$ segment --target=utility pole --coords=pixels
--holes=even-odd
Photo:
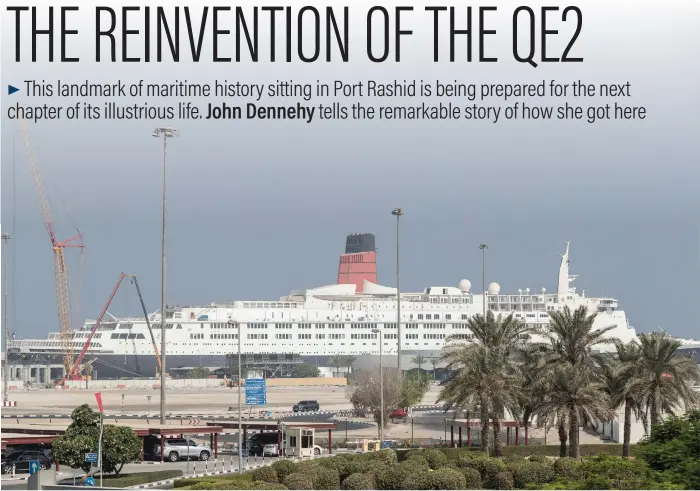
[[[380,355],[380,361],[379,359],[380,367],[380,448],[383,448],[384,440],[384,417],[385,413],[384,396],[383,366],[383,332],[381,328],[372,329],[372,333],[375,333],[379,335]]]
[[[238,382],[237,386],[238,392],[238,473],[243,474],[242,463],[242,455],[244,443],[242,439],[242,402],[241,385],[242,381],[241,356],[241,327],[240,323],[234,323],[230,321],[228,323],[230,327],[237,326],[238,356]],[[278,447],[278,453],[280,450]]]
[[[479,248],[482,250],[482,292],[483,314],[483,321],[486,322],[486,305],[487,299],[485,283],[485,250],[489,248],[487,244],[480,244]]]
[[[399,249],[400,239],[399,230],[400,217],[404,214],[402,208],[396,208],[392,211],[392,215],[396,216],[396,274],[397,288],[396,286],[397,294],[397,328],[398,346],[397,350],[398,358],[397,365],[400,378],[403,374],[401,367],[401,345],[402,341],[401,332],[401,310],[400,287],[400,262]]]
[[[3,314],[5,353],[5,365],[3,385],[3,403],[6,404],[8,400],[9,374],[10,369],[9,358],[9,346],[10,332],[7,320],[8,319],[7,308],[8,284],[8,241],[12,239],[11,233],[2,233],[1,237],[4,244],[4,252],[3,250],[4,262],[3,268],[4,282]]]
[[[161,280],[161,341],[160,406],[160,423],[165,425],[166,403],[165,405],[166,359],[166,201],[167,155],[167,138],[175,136],[179,136],[179,131],[170,127],[156,128],[151,135],[156,138],[163,137],[163,184],[162,207],[162,256],[161,267],[162,271]]]

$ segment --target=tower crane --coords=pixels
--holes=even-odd
[[[67,373],[71,373],[74,367],[73,333],[71,321],[71,316],[68,269],[64,251],[67,248],[79,248],[82,252],[84,243],[74,243],[83,237],[79,230],[74,237],[61,241],[57,239],[56,232],[48,199],[41,174],[39,170],[29,137],[29,131],[25,119],[19,119],[19,128],[27,154],[29,168],[39,202],[44,223],[50,239],[54,260],[54,272],[57,301],[57,308],[64,365]]]

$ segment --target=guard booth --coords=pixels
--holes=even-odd
[[[314,440],[315,432],[313,428],[290,428],[286,430],[285,441],[285,455],[289,457],[314,457]]]

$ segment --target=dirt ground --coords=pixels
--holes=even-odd
[[[18,402],[16,407],[2,408],[2,414],[68,414],[77,406],[85,403],[95,406],[95,390],[36,389],[27,391],[17,391],[12,393],[12,399]],[[166,402],[167,412],[181,414],[214,414],[225,413],[231,407],[238,404],[238,388],[222,388],[166,390]],[[348,409],[352,407],[346,395],[346,387],[268,387],[267,392],[267,405],[256,409],[277,412],[291,411],[293,404],[303,400],[318,400],[321,410],[331,410]],[[126,390],[101,390],[105,413],[121,414],[123,400],[123,414],[146,414],[159,412],[160,400],[160,389],[128,389]],[[437,386],[432,386],[421,404],[435,404],[438,392]],[[245,404],[245,391],[242,389],[242,403]]]

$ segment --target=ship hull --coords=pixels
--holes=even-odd
[[[157,373],[157,362],[154,356],[149,354],[135,355],[101,354],[94,356],[92,379],[142,378],[153,378]],[[186,375],[188,369],[201,366],[214,370],[218,368],[226,368],[230,363],[225,355],[166,355],[166,368],[170,375]],[[17,366],[23,365],[37,367],[63,364],[63,358],[58,354],[45,354],[38,353],[28,356],[10,356],[10,364]],[[430,371],[434,368],[428,359],[440,357],[439,351],[403,351],[402,356],[402,369],[409,370],[416,367],[415,358],[419,355],[423,358],[422,369]],[[333,367],[330,355],[301,356],[296,359],[296,364],[302,363],[331,369],[340,373],[348,373],[348,366]],[[268,376],[272,374],[277,377],[284,375],[280,368],[284,363],[271,361],[250,364],[243,363],[243,367],[254,373],[265,370]],[[380,357],[376,355],[357,355],[353,361],[351,370],[365,370],[379,367]],[[383,355],[382,363],[386,367],[397,367],[397,355]],[[295,364],[288,364],[284,373],[288,373]],[[93,357],[86,356],[85,361],[90,361]],[[285,354],[275,354],[282,359]]]

